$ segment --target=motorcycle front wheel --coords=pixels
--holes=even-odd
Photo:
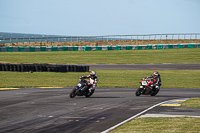
[[[138,88],[136,91],[135,95],[138,96],[140,96],[142,92],[143,89],[142,88]]]
[[[70,96],[70,98],[74,98],[76,95],[76,89],[75,88],[71,91]]]

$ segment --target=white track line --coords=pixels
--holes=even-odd
[[[172,100],[167,100],[169,101],[162,102],[152,106],[149,108],[131,117],[126,120],[125,120],[122,122],[106,130],[100,133],[107,133],[116,128],[129,121],[135,118],[136,118],[146,112],[154,108],[155,107],[156,107],[167,102],[171,101]]]

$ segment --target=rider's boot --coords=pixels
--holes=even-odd
[[[94,91],[95,89],[94,88],[90,88],[89,91],[90,92]]]
[[[93,90],[90,88],[89,91],[90,92]]]
[[[156,92],[159,91],[160,87],[158,86],[155,87],[156,91],[155,89]]]

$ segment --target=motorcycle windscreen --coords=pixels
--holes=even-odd
[[[145,86],[148,84],[147,81],[142,81],[142,85],[146,85]]]

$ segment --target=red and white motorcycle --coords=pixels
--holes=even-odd
[[[156,88],[157,87],[153,85],[153,82],[155,82],[154,79],[147,78],[143,78],[141,82],[138,82],[141,84],[139,88],[137,89],[135,94],[136,96],[140,96],[141,94],[145,95],[149,95],[154,96],[160,91],[158,90],[160,89]]]

